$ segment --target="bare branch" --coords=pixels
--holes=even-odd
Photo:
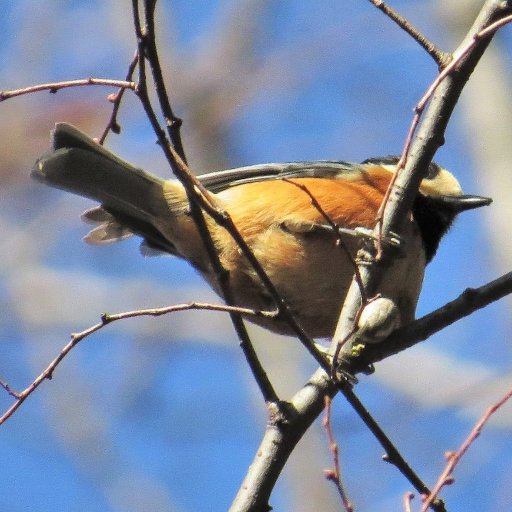
[[[390,190],[381,226],[377,226],[374,231],[376,236],[388,238],[391,233],[400,233],[402,221],[410,210],[420,183],[438,147],[443,143],[444,131],[464,86],[490,41],[492,33],[483,38],[477,35],[500,16],[508,15],[510,10],[507,4],[499,0],[487,0],[467,36],[456,51],[455,55],[477,36],[477,41],[459,62],[456,73],[444,74],[444,79],[436,88],[424,119],[409,149],[403,172],[398,172]],[[360,305],[359,286],[354,279],[345,300],[333,341],[331,345],[331,353],[334,353],[338,341],[344,339],[353,327],[354,319]],[[390,262],[388,256],[377,259],[373,264],[361,266],[361,273],[366,290],[371,294],[378,288],[378,284]],[[342,351],[342,355],[350,352],[350,347],[347,343]]]
[[[451,56],[449,63],[444,67],[436,78],[432,83],[414,108],[414,116],[408,132],[400,160],[397,165],[397,172],[394,176],[391,185],[388,189],[384,198],[379,215],[379,221],[384,215],[384,210],[388,202],[392,187],[397,177],[400,170],[404,168],[415,133],[425,109],[427,105],[439,86],[449,75],[454,73],[462,64],[464,60],[475,46],[483,39],[495,33],[498,29],[512,21],[512,15],[505,17],[490,25],[476,34],[465,43],[460,46]]]
[[[358,283],[360,288],[361,300],[364,305],[368,302],[368,297],[364,288],[358,266],[353,256],[348,249],[346,245],[341,237],[342,229],[328,214],[323,208],[317,199],[307,186],[299,182],[292,179],[284,178],[283,181],[290,183],[306,193],[310,199],[312,205],[322,216],[332,229],[337,237],[337,243],[349,261],[354,271],[355,278]]]
[[[156,0],[144,0],[145,26],[141,32],[143,45],[145,50],[145,55],[150,65],[156,91],[158,98],[161,111],[164,117],[170,140],[173,147],[183,162],[187,163],[186,157],[181,138],[181,130],[182,120],[175,115],[170,103],[165,84],[156,43],[156,38],[154,16],[154,12],[156,4]]]
[[[279,317],[286,321],[294,331],[300,341],[321,367],[329,371],[329,364],[326,359],[319,351],[314,342],[305,332],[295,319],[286,302],[281,296],[231,219],[228,213],[217,205],[214,197],[205,188],[194,175],[169,141],[159,124],[148,95],[146,86],[143,59],[139,60],[139,72],[140,82],[137,92],[165,155],[180,182],[184,185],[191,205],[191,211],[213,265],[216,271],[223,295],[228,304],[231,303],[231,292],[225,282],[224,271],[221,267],[212,240],[201,213],[195,207],[195,203],[209,215],[221,227],[227,230],[253,268],[263,285],[272,297],[279,311]],[[145,55],[145,45],[138,13],[138,0],[133,0],[134,12],[134,18],[139,45],[139,55]],[[235,319],[237,334],[241,335],[242,326]],[[248,342],[248,336],[243,334],[244,341],[242,347]]]
[[[120,88],[117,92],[109,96],[109,100],[114,104],[110,119],[101,136],[98,141],[99,143],[103,145],[110,130],[111,131],[119,135],[121,129],[117,121],[117,116],[121,103],[124,93],[125,89]],[[134,72],[138,62],[138,55],[136,52],[129,66],[126,78],[127,81],[131,81]]]
[[[204,217],[203,209],[211,215],[218,223],[222,222],[226,223],[229,218],[226,212],[217,209],[216,201],[190,170],[167,137],[165,131],[161,128],[147,91],[147,86],[145,66],[146,47],[148,36],[155,37],[154,30],[144,35],[141,25],[138,0],[132,0],[134,22],[138,43],[139,67],[139,85],[137,93],[166,158],[175,174],[186,190],[189,201],[191,213],[207,252],[225,301],[230,305],[235,304],[226,270],[222,266],[219,256]],[[240,340],[240,345],[265,401],[269,403],[278,403],[279,399],[265,371],[258,358],[244,324],[239,314],[235,312],[230,312],[230,318]],[[240,240],[242,250],[258,264],[259,272],[265,273],[232,222],[230,224]],[[146,12],[146,17],[152,16],[154,7],[154,3],[146,6],[150,13]],[[163,81],[159,83],[160,89],[159,95],[167,94]],[[147,59],[153,59],[155,54],[151,52]],[[156,64],[152,67],[160,67]]]
[[[404,327],[399,329],[383,342],[371,345],[367,345],[363,352],[349,362],[346,368],[342,362],[342,368],[354,373],[364,370],[369,365],[396,354],[428,338],[435,333],[478,310],[512,293],[512,271],[479,288],[468,288],[457,298],[438,309]]]
[[[11,396],[16,399],[19,399],[20,395],[19,393],[14,391],[9,385],[9,384],[3,381],[0,381],[0,387],[1,387]]]
[[[323,370],[318,370],[310,379],[306,385],[294,395],[288,406],[280,407],[280,414],[270,418],[267,428],[253,460],[230,508],[230,512],[252,512],[258,510],[267,510],[269,498],[273,488],[289,456],[304,433],[323,410],[325,395],[332,396],[336,393],[332,383]]]
[[[107,325],[114,322],[131,318],[146,316],[153,316],[155,317],[181,311],[198,310],[206,310],[267,317],[271,318],[275,316],[276,312],[254,310],[250,309],[224,305],[218,305],[206,303],[190,303],[186,304],[181,304],[160,308],[156,308],[137,310],[114,314],[102,314],[101,321],[80,332],[72,334],[71,339],[58,355],[46,368],[27,388],[20,392],[14,392],[7,383],[0,381],[0,386],[4,388],[8,393],[16,399],[12,406],[0,417],[0,426],[14,414],[14,413],[22,404],[40,385],[46,379],[51,380],[55,370],[61,362],[71,351],[80,342],[94,333],[102,329]]]
[[[437,88],[433,96],[425,118],[411,147],[404,172],[400,174],[393,188],[393,195],[384,217],[382,233],[380,227],[376,231],[378,235],[389,236],[389,232],[399,232],[401,221],[410,209],[422,178],[436,150],[443,140],[444,131],[460,94],[470,75],[489,42],[490,37],[476,43],[461,62],[456,73],[447,75]],[[293,413],[288,416],[293,419],[293,425],[286,424],[287,429],[279,428],[274,424],[269,425],[258,451],[230,510],[234,512],[262,510],[267,506],[271,491],[280,472],[295,445],[321,411],[325,395],[333,396],[335,391],[323,371],[318,370],[312,377],[306,386],[292,398]],[[353,327],[355,316],[360,304],[359,285],[354,280],[345,301],[339,323],[330,350],[334,351],[339,340],[344,338]],[[508,4],[498,0],[487,0],[461,47],[465,46],[468,39],[479,33],[500,16],[508,14]],[[361,268],[363,282],[370,295],[376,289],[384,268],[380,259],[379,264]],[[350,354],[350,349],[347,345],[343,355]]]
[[[506,402],[512,398],[512,387],[505,395],[494,404],[488,408],[459,448],[456,452],[451,452],[446,454],[448,462],[432,491],[425,500],[422,507],[421,512],[426,512],[431,504],[444,486],[453,482],[453,472],[455,468],[470,447],[480,434],[486,423],[490,420],[491,416],[501,408]]]
[[[354,409],[370,431],[385,450],[383,460],[394,465],[414,487],[420,494],[428,495],[430,492],[427,486],[413,470],[396,447],[382,429],[376,420],[374,419],[354,393],[352,389],[346,386],[343,393],[353,409]],[[437,512],[446,512],[443,501],[438,499],[433,501],[431,505],[432,509]]]
[[[413,39],[419,43],[434,60],[437,64],[440,69],[449,62],[451,57],[448,53],[441,51],[436,45],[420,32],[406,19],[394,10],[382,0],[369,0],[372,4],[384,13],[402,29],[410,35]]]
[[[347,495],[341,479],[341,476],[339,460],[339,453],[338,446],[335,440],[331,425],[331,410],[332,400],[329,396],[325,396],[325,414],[323,422],[323,425],[326,431],[329,443],[329,448],[332,454],[334,467],[331,469],[324,470],[327,479],[334,483],[342,501],[344,509],[348,512],[353,512],[353,507]]]
[[[407,512],[411,512],[411,503],[414,498],[414,494],[410,492],[406,492],[403,499],[404,507],[404,511]]]
[[[123,89],[130,89],[135,90],[136,86],[135,82],[100,78],[87,78],[85,79],[81,79],[48,83],[35,85],[20,89],[5,91],[0,91],[0,102],[15,97],[46,90],[53,94],[64,88],[86,86],[102,86],[115,87]]]

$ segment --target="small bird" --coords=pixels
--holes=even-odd
[[[346,252],[341,249],[339,239],[354,259],[361,244],[358,228],[373,229],[378,210],[397,165],[398,157],[368,159],[361,163],[326,161],[263,164],[204,174],[197,177],[223,209],[228,212],[237,228],[306,333],[314,338],[329,337],[333,335],[341,307],[354,273],[353,266]],[[163,252],[188,260],[204,277],[217,293],[221,294],[209,257],[191,214],[185,189],[179,181],[162,179],[130,165],[68,123],[58,123],[53,132],[53,148],[36,162],[31,175],[45,184],[93,199],[102,205],[83,212],[83,220],[97,225],[84,239],[90,244],[106,244],[137,235],[143,238],[142,253]],[[394,259],[379,289],[381,296],[391,300],[399,310],[400,326],[413,321],[426,265],[434,257],[441,239],[460,212],[490,204],[492,199],[471,195],[464,195],[456,178],[446,170],[432,162],[400,234],[400,256]],[[236,305],[257,310],[275,309],[273,299],[229,233],[206,214],[206,222],[223,267],[227,270]],[[281,318],[251,316],[247,318],[279,334],[293,334],[287,322]]]

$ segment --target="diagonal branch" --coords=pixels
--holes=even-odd
[[[420,32],[406,19],[388,5],[382,0],[369,0],[371,3],[385,14],[403,30],[409,34],[416,42],[422,46],[425,50],[434,60],[441,70],[450,60],[450,55],[447,53],[439,49],[436,45]]]
[[[269,317],[275,316],[273,312],[265,311],[260,311],[230,306],[202,303],[190,303],[188,304],[181,304],[160,308],[156,308],[137,310],[114,314],[103,314],[99,322],[88,328],[80,332],[72,334],[70,340],[61,351],[29,386],[20,392],[16,392],[6,383],[0,380],[0,387],[4,388],[8,394],[15,398],[15,402],[11,406],[0,418],[0,426],[9,419],[30,395],[46,380],[51,380],[54,372],[65,357],[82,341],[96,332],[102,329],[111,323],[125,319],[146,316],[150,316],[157,317],[180,311],[199,310],[222,311],[222,312]]]
[[[232,303],[231,296],[225,272],[221,267],[216,250],[204,221],[202,210],[212,217],[215,222],[229,233],[251,265],[262,284],[272,297],[279,312],[279,317],[288,323],[302,344],[322,368],[329,372],[329,364],[326,359],[317,348],[314,342],[305,332],[296,320],[286,302],[276,288],[242,236],[228,213],[219,207],[213,196],[205,188],[194,175],[169,141],[160,126],[148,96],[144,63],[144,59],[140,59],[139,66],[139,81],[137,93],[142,103],[164,153],[176,176],[185,187],[191,206],[193,216],[218,277],[224,297],[228,304]],[[132,0],[133,7],[135,28],[139,45],[139,55],[146,55],[146,39],[142,32],[138,8],[138,0]],[[240,320],[235,320],[237,333],[242,335]],[[244,343],[249,341],[247,335],[243,334]],[[199,206],[201,210],[196,209],[195,205]]]
[[[486,423],[490,420],[491,416],[504,406],[506,402],[512,398],[512,389],[509,389],[497,402],[488,408],[476,424],[468,436],[456,452],[452,452],[447,454],[448,463],[439,478],[431,493],[427,497],[422,506],[421,512],[427,512],[430,505],[436,498],[441,489],[453,481],[453,471],[462,458],[473,443],[481,433]]]
[[[449,120],[464,86],[490,41],[493,33],[487,34],[483,37],[479,37],[480,33],[498,18],[510,14],[510,6],[499,0],[487,0],[470,30],[454,54],[458,54],[461,48],[466,48],[469,41],[477,40],[460,61],[455,73],[446,74],[435,90],[423,120],[410,146],[406,145],[401,160],[404,164],[404,168],[396,173],[394,182],[389,192],[382,220],[375,230],[375,236],[387,238],[393,233],[400,233],[402,223],[410,210],[421,181],[435,153],[444,140],[444,133]],[[360,304],[359,289],[358,283],[354,279],[345,300],[331,348],[333,354],[339,340],[343,340],[351,330]],[[391,259],[384,256],[370,265],[365,265],[360,268],[364,286],[371,296],[376,290]],[[346,355],[351,351],[350,347],[347,343],[341,352]]]
[[[325,395],[333,396],[336,392],[323,370],[317,370],[303,389],[296,393],[291,402],[292,412],[284,429],[281,424],[272,423],[268,426],[253,462],[242,484],[230,510],[234,512],[265,510],[268,505],[271,492],[279,474],[298,441],[322,410]],[[424,174],[438,147],[442,144],[445,129],[460,94],[471,73],[485,50],[490,40],[490,36],[478,40],[461,62],[456,73],[448,75],[438,87],[432,99],[424,120],[412,144],[404,171],[400,173],[393,189],[395,193],[390,201],[383,220],[383,236],[388,235],[392,231],[397,231],[410,208]],[[496,19],[509,13],[510,5],[499,0],[487,0],[461,46],[465,45],[468,40],[472,39]],[[342,339],[351,330],[360,302],[359,286],[354,280],[346,299],[331,350],[334,351],[338,340]],[[381,260],[378,265],[374,264],[370,269],[365,267],[361,269],[363,284],[370,294],[376,288],[384,270]],[[345,355],[350,353],[347,345],[344,351]]]
[[[457,298],[436,310],[406,326],[395,331],[391,336],[381,343],[366,346],[363,352],[356,358],[350,361],[346,370],[355,373],[362,371],[370,365],[405,350],[422,341],[455,322],[492,303],[512,293],[512,271],[479,288],[468,288]]]

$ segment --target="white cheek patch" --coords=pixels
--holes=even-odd
[[[435,177],[431,179],[426,178],[422,180],[419,189],[423,195],[432,197],[449,196],[459,196],[463,194],[461,187],[457,179],[448,171],[440,167],[439,171]],[[396,169],[396,165],[381,165],[382,168],[392,173],[394,173]]]
[[[451,173],[444,169],[440,169],[439,173],[432,179],[425,179],[422,181],[419,189],[424,195],[433,197],[446,196],[458,196],[462,195],[462,190],[460,185],[456,178]]]

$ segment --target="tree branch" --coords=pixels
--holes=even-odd
[[[275,313],[267,311],[261,311],[223,305],[219,305],[203,303],[191,303],[187,304],[181,304],[160,308],[155,308],[131,311],[115,314],[103,314],[100,321],[92,326],[78,333],[72,334],[69,342],[61,351],[58,355],[34,381],[26,388],[20,392],[14,392],[7,383],[0,381],[0,386],[4,388],[8,393],[16,399],[12,405],[0,418],[0,425],[10,418],[28,397],[41,385],[43,381],[51,379],[55,370],[61,362],[74,348],[80,342],[94,333],[102,329],[107,325],[114,322],[131,318],[143,316],[151,316],[156,317],[180,311],[197,310],[206,310],[227,312],[231,314],[239,314],[269,317],[275,316]]]
[[[46,90],[53,94],[64,88],[86,86],[102,86],[115,87],[123,89],[130,89],[135,90],[136,86],[135,82],[101,78],[91,78],[64,81],[39,84],[19,89],[6,91],[0,91],[0,102],[19,96]]]
[[[468,34],[454,54],[458,54],[461,48],[467,48],[469,42],[478,39],[460,60],[457,69],[453,68],[438,84],[424,118],[410,147],[406,144],[401,160],[405,167],[397,172],[385,201],[385,206],[382,221],[374,230],[374,236],[387,238],[393,233],[400,233],[402,223],[411,208],[420,184],[437,149],[444,141],[444,132],[463,88],[478,61],[489,43],[493,33],[487,34],[483,37],[479,37],[480,33],[498,17],[510,13],[510,8],[500,0],[487,0]],[[360,306],[359,285],[354,279],[345,300],[330,351],[334,353],[339,340],[343,340],[353,327],[355,317]],[[370,296],[374,295],[383,276],[392,259],[385,254],[381,258],[375,259],[373,263],[361,266],[360,270],[364,285]],[[342,356],[350,353],[350,344],[346,344],[342,351]]]
[[[382,230],[377,226],[376,235],[388,236],[390,232],[399,232],[401,221],[410,209],[420,183],[437,148],[442,144],[444,132],[459,95],[490,40],[488,36],[477,41],[460,63],[456,73],[449,73],[438,86],[419,130],[411,146],[405,165],[404,172],[400,172],[393,187],[391,197],[383,219]],[[277,478],[295,445],[321,411],[325,395],[333,396],[336,391],[322,370],[318,370],[303,389],[296,393],[290,404],[292,412],[288,416],[287,428],[279,428],[279,424],[270,423],[247,474],[231,507],[230,512],[267,510],[270,494]],[[330,351],[334,353],[338,341],[342,339],[351,331],[360,302],[359,284],[354,279],[346,299]],[[497,18],[509,13],[509,4],[498,0],[487,0],[461,46],[465,45]],[[366,290],[375,291],[385,268],[383,258],[376,264],[361,268],[363,284]],[[346,345],[343,350],[345,355],[350,354],[350,348]]]
[[[339,452],[338,445],[335,439],[331,424],[331,410],[332,402],[331,398],[327,396],[325,399],[325,415],[323,420],[323,424],[329,443],[329,450],[331,451],[333,460],[333,468],[331,469],[324,470],[327,479],[333,482],[338,492],[344,508],[346,512],[353,512],[353,507],[349,499],[341,479],[341,473],[339,459]]]
[[[156,36],[154,19],[156,0],[144,0],[144,13],[145,25],[141,33],[143,46],[145,51],[145,55],[149,63],[151,70],[158,99],[161,111],[164,117],[171,143],[182,161],[186,164],[187,161],[181,138],[181,130],[182,120],[175,115],[171,106],[167,92],[163,75],[156,43]]]
[[[409,34],[416,42],[422,46],[425,50],[434,60],[440,69],[444,67],[450,60],[450,55],[440,49],[431,41],[414,27],[410,22],[394,10],[382,0],[369,0],[371,3],[385,14],[403,30]]]
[[[117,116],[125,90],[124,88],[120,88],[117,92],[109,96],[109,100],[113,103],[113,109],[108,123],[98,141],[99,144],[103,145],[110,130],[111,131],[119,135],[121,129],[117,121]],[[134,72],[138,62],[138,55],[136,52],[129,66],[126,76],[126,81],[131,81]]]
[[[426,512],[431,504],[444,486],[453,483],[453,472],[455,468],[469,448],[478,437],[486,423],[490,420],[491,416],[501,408],[506,402],[512,398],[512,389],[509,389],[502,398],[486,410],[484,414],[476,424],[468,436],[457,451],[446,454],[448,462],[432,491],[427,497],[422,506],[421,512]]]
[[[220,225],[225,227],[234,237],[238,237],[240,248],[248,258],[252,258],[256,266],[255,271],[259,274],[266,275],[226,212],[218,209],[215,199],[205,188],[190,170],[160,126],[148,94],[145,66],[145,56],[151,61],[155,56],[156,48],[147,55],[146,47],[153,44],[148,40],[155,37],[154,29],[144,34],[141,25],[138,0],[132,0],[134,23],[138,44],[139,66],[139,81],[137,93],[166,158],[177,177],[183,185],[187,193],[192,217],[195,223],[208,255],[224,299],[228,305],[233,305],[235,301],[229,284],[229,275],[223,267],[205,220],[203,209]],[[273,403],[278,405],[279,399],[255,351],[241,316],[235,312],[231,312],[230,317],[235,330],[239,338],[241,347],[254,377],[267,404]],[[155,2],[151,1],[146,7],[145,15],[146,23],[153,27],[153,21],[147,19],[154,14]],[[167,95],[165,84],[162,80],[159,84],[159,96]],[[159,68],[159,64],[153,64],[152,68]],[[161,99],[161,103],[165,104],[165,100]]]
[[[420,342],[425,340],[435,333],[471,314],[508,295],[512,294],[512,271],[497,279],[476,289],[468,288],[457,298],[438,309],[404,327],[397,330],[385,340],[377,344],[367,345],[362,353],[355,358],[348,358],[346,368],[343,362],[341,367],[347,371],[355,373],[362,371],[370,365],[407,349]]]

